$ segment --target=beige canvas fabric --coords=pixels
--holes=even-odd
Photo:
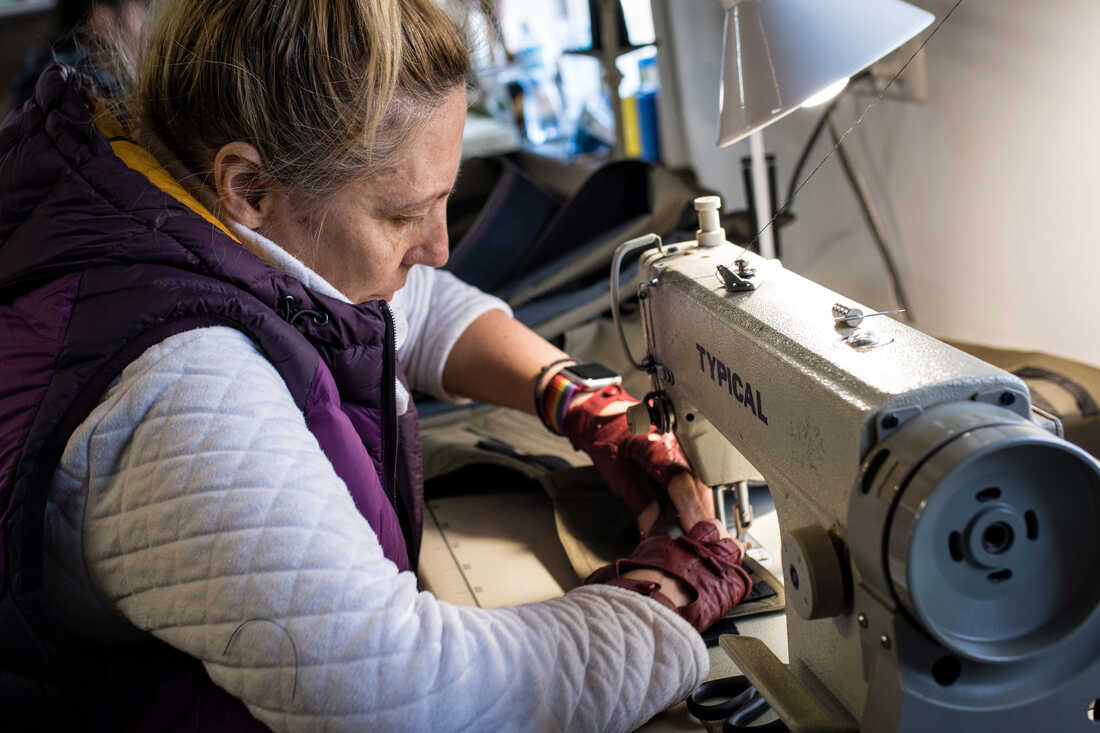
[[[962,342],[947,342],[957,348],[1021,377],[1030,389],[1035,406],[1053,413],[1062,421],[1066,439],[1078,445],[1095,456],[1100,456],[1100,395],[1100,369],[1083,363],[1041,352],[1009,350]]]

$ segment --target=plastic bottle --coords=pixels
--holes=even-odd
[[[622,123],[622,154],[628,158],[636,158],[642,156],[642,146],[638,112],[637,95],[640,83],[637,64],[631,63],[629,54],[617,59],[616,63],[622,75],[618,90],[619,94]]]

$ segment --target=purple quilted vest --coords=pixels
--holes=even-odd
[[[89,645],[54,619],[42,585],[42,529],[47,491],[66,442],[123,368],[150,346],[178,332],[211,325],[231,326],[249,335],[282,376],[315,437],[379,539],[385,555],[404,571],[415,561],[421,529],[422,487],[415,410],[398,419],[394,406],[395,361],[392,319],[384,301],[352,306],[308,290],[301,283],[266,264],[118,159],[95,125],[83,78],[57,65],[42,75],[33,100],[6,119],[0,130],[0,722],[30,729],[153,730],[240,730],[259,726],[239,702],[211,683],[198,662],[158,641],[108,650]]]

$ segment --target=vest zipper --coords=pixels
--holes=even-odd
[[[393,315],[386,302],[382,302],[381,306],[386,318],[382,376],[383,406],[383,490],[400,516],[396,485],[398,439],[396,405],[396,328]]]

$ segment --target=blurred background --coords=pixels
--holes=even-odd
[[[1009,348],[1044,351],[1100,366],[1100,235],[1091,213],[1100,167],[1097,121],[1100,116],[1100,47],[1093,38],[1100,23],[1098,0],[965,0],[900,78],[845,139],[844,148],[866,186],[911,306],[914,325],[939,337]],[[749,143],[716,148],[723,11],[717,0],[484,0],[472,2],[445,1],[470,34],[477,72],[466,155],[473,157],[521,151],[564,163],[644,158],[722,196],[726,212],[750,210],[744,163]],[[786,267],[875,308],[894,308],[897,296],[852,186],[834,154],[796,195],[790,222],[780,230],[781,257]],[[36,50],[60,37],[59,6],[50,0],[0,0],[0,79],[16,81]],[[766,151],[771,156],[776,210],[786,201],[794,169],[824,111],[820,108],[798,111],[764,131]],[[938,17],[916,42],[850,84],[833,109],[833,121],[843,132],[862,114],[885,83],[953,6],[954,0],[914,0]],[[826,130],[809,149],[800,182],[819,164],[834,145]],[[12,84],[3,84],[0,102],[6,111],[15,101]]]

